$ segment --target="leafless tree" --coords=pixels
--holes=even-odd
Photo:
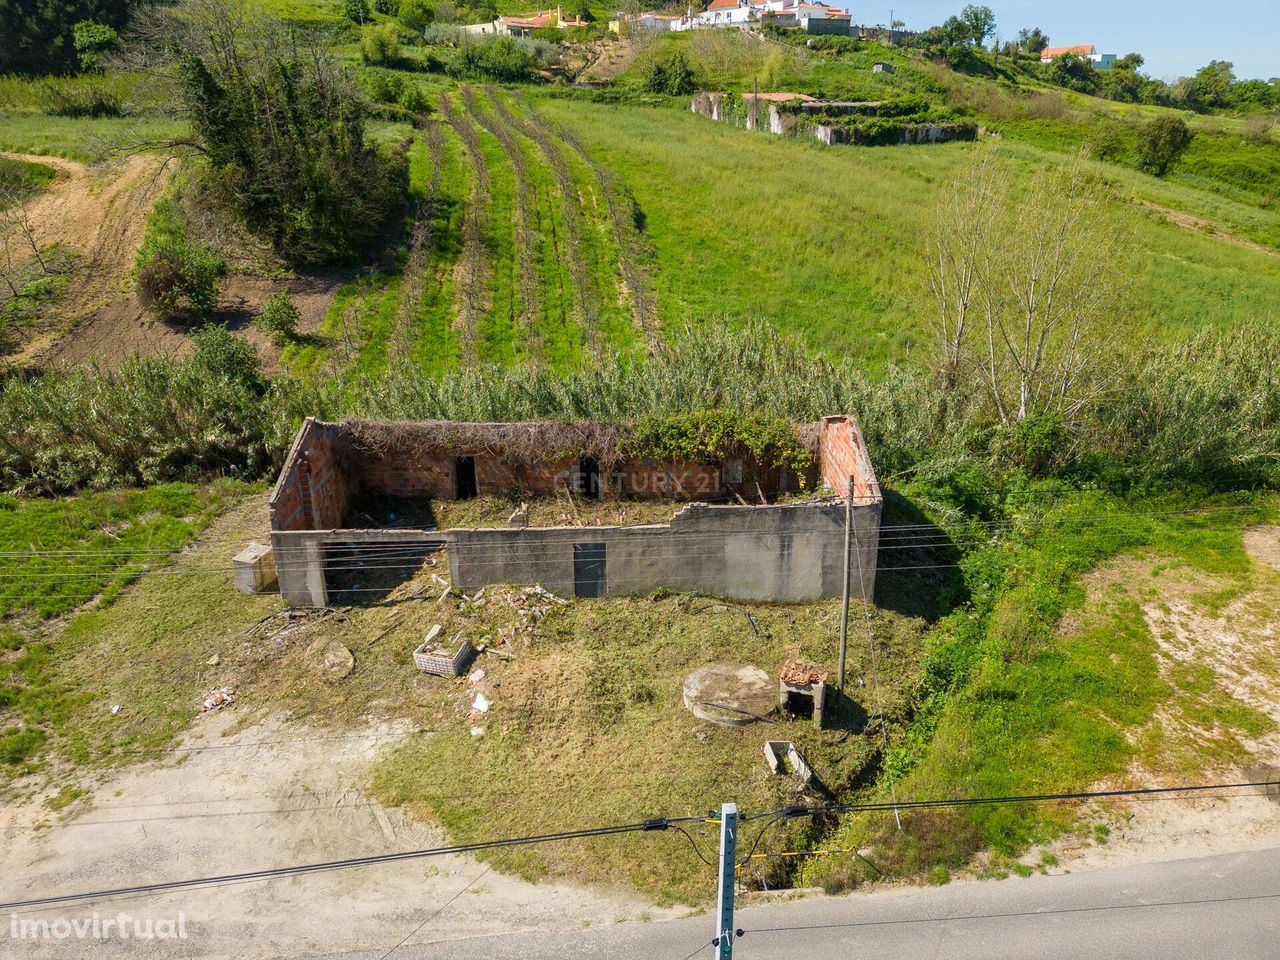
[[[948,389],[969,375],[981,384],[1001,422],[1013,424],[1037,413],[1071,417],[1106,384],[1102,348],[1111,333],[1126,239],[1105,219],[1103,200],[1107,189],[1091,176],[1082,158],[1065,167],[1037,170],[1024,194],[1015,198],[1006,162],[991,154],[981,154],[940,201],[931,250],[930,290],[935,302],[940,374]]]

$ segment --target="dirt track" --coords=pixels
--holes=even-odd
[[[26,206],[41,244],[57,243],[78,256],[66,297],[57,311],[57,319],[37,325],[15,360],[41,363],[56,359],[60,353],[56,342],[65,331],[104,311],[118,314],[126,303],[134,327],[141,315],[126,284],[136,251],[141,242],[147,214],[166,185],[170,171],[162,158],[140,154],[112,164],[93,167],[55,157],[6,154],[56,168],[59,174],[47,189]]]
[[[122,770],[59,818],[41,803],[15,804],[0,812],[0,900],[202,876],[431,847],[448,841],[437,828],[412,821],[367,799],[357,790],[370,759],[410,731],[374,720],[363,730],[340,736],[273,719],[231,734],[238,706],[198,719],[182,751],[160,762]],[[567,930],[673,911],[652,911],[636,898],[560,884],[529,884],[462,857],[438,857],[296,877],[101,901],[27,916],[86,918],[124,913],[157,921],[183,914],[188,939],[91,942],[95,957],[286,957],[360,949],[386,950],[422,923],[420,935],[443,939],[523,929]],[[81,957],[87,948],[79,940],[10,942],[0,933],[4,956]]]
[[[144,236],[146,217],[167,184],[173,165],[154,155],[136,155],[115,163],[90,167],[62,158],[5,152],[8,156],[52,166],[59,174],[48,188],[26,206],[41,245],[57,243],[78,256],[66,296],[46,319],[25,332],[23,346],[9,359],[18,364],[39,367],[76,365],[96,361],[111,365],[134,353],[175,355],[187,350],[191,342],[186,331],[148,317],[134,294],[131,278],[134,259]],[[344,277],[336,274],[290,280],[231,276],[222,281],[219,319],[235,329],[243,329],[270,363],[277,353],[266,338],[248,326],[267,296],[289,286],[301,315],[299,331],[307,334],[319,327]]]

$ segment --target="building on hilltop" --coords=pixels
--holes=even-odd
[[[1100,54],[1094,45],[1090,44],[1050,47],[1042,51],[1040,57],[1041,63],[1047,64],[1059,57],[1069,54],[1091,61],[1095,69],[1103,70],[1110,69],[1117,58],[1117,54]]]
[[[293,606],[327,606],[334,570],[416,550],[423,556],[446,547],[453,586],[468,592],[492,583],[536,584],[561,595],[610,596],[667,589],[697,591],[744,600],[804,601],[840,595],[843,589],[846,506],[850,494],[856,576],[852,594],[870,599],[874,590],[882,495],[859,428],[851,416],[829,416],[800,435],[812,458],[806,477],[738,448],[711,462],[655,461],[628,456],[620,427],[598,423],[322,422],[308,417],[295,438],[270,499],[272,546],[281,595]],[[431,502],[508,494],[521,499],[562,495],[567,490],[589,498],[670,501],[673,512],[668,523],[531,526],[519,510],[501,526],[438,529],[431,519]],[[376,521],[366,506],[371,497],[395,505],[387,522]]]
[[[588,26],[588,22],[563,16],[562,8],[558,7],[521,16],[502,16],[490,22],[467,25],[460,28],[464,32],[475,34],[528,38],[535,29],[563,29]]]

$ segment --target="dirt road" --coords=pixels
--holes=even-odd
[[[0,901],[430,847],[447,842],[441,832],[368,800],[357,790],[369,762],[379,750],[412,733],[402,727],[371,721],[364,730],[346,734],[323,733],[273,719],[223,737],[237,718],[235,705],[200,719],[180,749],[163,760],[123,770],[59,816],[42,803],[29,802],[0,811]],[[175,921],[181,913],[186,939],[93,941],[95,957],[288,957],[330,952],[389,948],[425,921],[421,934],[436,939],[525,930],[567,931],[617,921],[671,916],[629,896],[590,891],[564,884],[530,884],[489,870],[467,857],[445,857],[138,898],[99,901],[80,908],[17,916],[83,919],[126,912],[133,917]],[[0,927],[0,953],[7,957],[80,957],[86,946],[73,937],[63,941],[14,940],[8,917]]]

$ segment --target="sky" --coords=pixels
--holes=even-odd
[[[1221,4],[1193,3],[1188,0],[1065,0],[975,0],[994,9],[1001,40],[1013,39],[1020,28],[1038,27],[1048,35],[1052,46],[1094,43],[1100,53],[1125,54],[1136,50],[1146,58],[1144,71],[1157,78],[1170,79],[1191,74],[1214,59],[1232,61],[1239,79],[1280,77],[1280,0],[1225,0]],[[843,0],[839,5],[851,8],[856,24],[888,24],[890,2],[895,18],[906,22],[907,29],[918,30],[940,23],[972,0],[904,0],[900,8],[894,0]]]

